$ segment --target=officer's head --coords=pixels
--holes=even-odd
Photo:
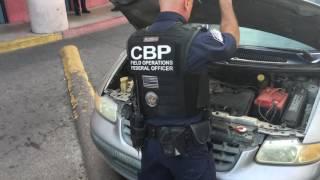
[[[193,6],[193,0],[159,0],[160,6],[160,10],[161,12],[168,11],[175,12],[181,15],[188,21],[190,17]]]

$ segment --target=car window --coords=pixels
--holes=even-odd
[[[309,50],[314,50],[314,48],[294,40],[274,34],[258,30],[247,28],[240,27],[240,31],[241,35],[240,45],[259,46],[266,47],[279,48],[288,49]],[[316,0],[319,1],[320,1],[320,0]]]

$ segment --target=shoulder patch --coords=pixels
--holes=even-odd
[[[210,32],[213,38],[223,44],[224,44],[223,37],[221,32],[215,29],[210,29]]]

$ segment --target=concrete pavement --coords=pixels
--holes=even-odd
[[[127,23],[126,18],[119,12],[111,12],[112,4],[108,3],[104,6],[92,9],[90,14],[84,14],[81,16],[75,16],[70,13],[68,17],[69,25],[69,29],[62,32],[57,33],[43,34],[39,34],[31,33],[30,24],[8,24],[0,26],[0,53],[9,52],[25,48],[32,47],[54,42],[63,39],[81,36],[82,35],[104,30],[120,25]]]
[[[64,45],[71,44],[78,46],[84,63],[94,87],[99,87],[104,75],[110,69],[110,65],[117,59],[120,53],[124,49],[126,39],[133,29],[130,25],[124,25],[113,29],[62,41],[38,47],[25,49],[10,53],[0,55],[0,132],[0,179],[18,180],[23,179],[87,179],[86,174],[83,164],[82,154],[76,134],[74,123],[78,123],[72,119],[70,100],[67,94],[66,82],[64,81],[63,68],[58,52]],[[122,178],[101,161],[95,165],[101,172],[99,179],[104,179],[117,180]]]
[[[0,179],[6,180],[39,179],[86,179],[86,174],[83,165],[82,156],[73,122],[69,105],[69,101],[61,67],[60,61],[51,50],[51,48],[42,47],[38,49],[30,49],[10,54],[5,54],[0,56],[0,118]]]

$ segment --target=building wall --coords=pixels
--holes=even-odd
[[[7,12],[7,15],[9,23],[15,23],[28,22],[29,20],[28,10],[27,5],[27,0],[4,0]],[[87,6],[90,8],[96,7],[107,3],[110,0],[87,0]]]
[[[9,23],[16,23],[25,22],[29,21],[28,11],[27,4],[26,0],[4,0],[7,13],[7,15]]]

